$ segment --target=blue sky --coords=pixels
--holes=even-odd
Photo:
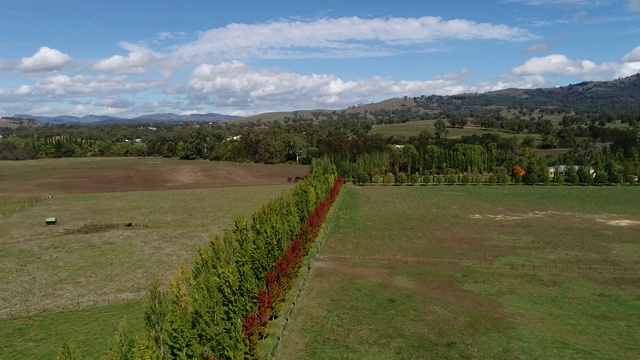
[[[512,87],[527,88],[560,86],[583,81],[614,79],[640,73],[640,0],[418,0],[414,1],[350,0],[221,1],[211,0],[0,0],[0,115],[26,114],[52,116],[65,114],[79,116],[91,114],[130,117],[151,113],[172,112],[180,114],[213,112],[238,115],[298,109],[338,109],[398,96],[447,95],[468,92],[483,92]]]

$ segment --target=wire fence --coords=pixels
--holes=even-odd
[[[340,197],[340,195],[330,211],[329,215],[325,221],[322,231],[315,243],[312,252],[313,254],[306,265],[306,268],[302,268],[298,276],[298,279],[291,291],[293,294],[279,315],[282,319],[280,327],[276,330],[270,332],[270,335],[275,334],[275,340],[273,345],[269,352],[265,355],[264,359],[270,360],[275,358],[279,344],[282,339],[291,318],[291,316],[305,289],[309,281],[310,274],[314,263],[319,257],[318,253],[326,236],[329,232]]]
[[[503,269],[533,271],[551,271],[574,272],[592,272],[617,274],[636,275],[640,274],[640,266],[636,265],[615,265],[585,264],[579,263],[575,264],[561,263],[537,263],[479,260],[456,259],[421,258],[413,257],[383,256],[366,256],[332,255],[318,255],[316,261],[354,262],[366,261],[370,262],[386,263],[440,267],[481,268],[490,269]]]
[[[146,298],[146,291],[115,294],[111,294],[78,298],[74,300],[63,302],[58,302],[50,304],[26,305],[0,308],[0,319],[24,317],[46,313],[50,313],[84,309],[100,306],[137,301],[140,301]]]
[[[9,216],[19,212],[37,204],[40,202],[49,198],[49,196],[43,196],[39,197],[32,197],[21,199],[10,199],[8,200],[0,199],[0,219],[4,216]]]
[[[293,185],[298,182],[288,182],[286,178],[277,179],[251,182],[251,181],[236,183],[231,182],[227,183],[209,183],[187,184],[170,184],[154,186],[129,186],[113,188],[108,187],[104,188],[92,188],[72,190],[73,189],[62,189],[54,190],[49,194],[40,198],[44,200],[50,197],[66,195],[92,194],[103,193],[117,193],[140,192],[166,190],[192,190],[241,187],[271,186],[284,185]],[[35,196],[33,192],[26,192],[22,193],[16,192],[11,192],[11,196]]]

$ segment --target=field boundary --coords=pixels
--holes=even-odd
[[[312,255],[307,255],[308,259],[302,267],[307,269],[304,273],[300,272],[295,285],[289,292],[293,294],[292,298],[288,298],[284,308],[278,316],[282,320],[277,332],[272,330],[268,336],[275,335],[275,341],[269,352],[264,357],[259,355],[259,358],[270,360],[275,359],[278,346],[283,337],[286,330],[292,314],[303,293],[307,286],[313,265],[320,257],[318,254],[331,226],[337,208],[341,197],[339,194],[338,198],[331,208],[330,213],[323,224],[321,232],[314,244],[310,252]]]
[[[250,184],[232,184],[186,185],[166,186],[162,186],[138,188],[110,189],[101,189],[70,191],[59,191],[51,192],[49,195],[40,197],[42,200],[54,196],[103,193],[121,193],[153,191],[176,190],[191,190],[206,189],[225,188],[248,187],[273,186],[284,185],[293,185],[294,183],[287,182],[286,177],[282,181],[278,181]],[[11,193],[11,196],[32,196],[37,197],[32,191],[27,193]]]
[[[51,197],[49,196],[32,196],[26,199],[8,200],[0,200],[0,204],[7,209],[4,211],[0,212],[0,219],[4,216],[9,216],[19,212],[37,204]],[[15,211],[13,210],[15,207]]]
[[[420,265],[434,267],[449,267],[495,269],[534,271],[583,272],[608,273],[615,274],[640,275],[640,266],[613,265],[587,264],[581,263],[577,264],[559,263],[555,262],[551,263],[514,262],[504,261],[489,261],[462,259],[447,259],[406,257],[390,256],[361,256],[339,255],[326,254],[328,255],[318,255],[316,261],[352,262],[365,261],[380,263],[384,263]]]

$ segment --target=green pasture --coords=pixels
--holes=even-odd
[[[338,203],[334,220],[328,224],[327,233],[318,258],[313,264],[309,282],[291,317],[276,358],[297,359],[361,359],[366,358],[413,359],[635,359],[640,351],[640,309],[640,276],[633,271],[640,266],[640,215],[636,212],[640,194],[634,187],[489,187],[435,186],[417,187],[351,186],[345,188]],[[416,258],[440,259],[429,264],[408,260]],[[555,269],[551,264],[573,265],[569,270]],[[607,269],[617,265],[617,272],[595,270],[598,265]],[[530,267],[526,264],[549,264],[549,268]],[[335,256],[351,256],[349,261],[340,260]],[[397,259],[393,261],[375,260],[371,257]]]
[[[377,125],[370,131],[374,134],[381,134],[385,136],[392,136],[405,137],[418,136],[422,131],[426,130],[433,134],[434,134],[434,128],[435,120],[418,120],[404,123],[392,124],[385,124]],[[493,134],[508,137],[524,137],[528,135],[538,138],[540,135],[524,134],[515,134],[506,132],[499,130],[486,130],[482,128],[470,125],[462,129],[447,127],[448,132],[447,135],[448,138],[459,138],[457,137],[476,135],[481,136],[484,134]]]
[[[66,342],[78,351],[81,359],[108,359],[109,345],[122,321],[126,321],[133,334],[138,337],[143,336],[143,300],[134,302],[121,303],[60,312],[42,313],[34,316],[5,319],[0,320],[0,352],[2,359],[12,360],[35,359],[55,359],[62,344]]]

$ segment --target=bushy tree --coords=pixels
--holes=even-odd
[[[403,172],[399,172],[396,178],[396,183],[399,185],[404,185],[407,181],[407,177],[405,173]]]
[[[461,177],[460,182],[464,185],[466,185],[470,183],[471,179],[469,174],[468,173],[464,173]]]
[[[579,179],[580,184],[581,183],[586,184],[592,184],[594,179],[591,173],[591,167],[584,165],[583,165],[578,168],[577,174]]]
[[[574,166],[567,166],[566,171],[566,183],[573,185],[574,185],[578,184],[580,180],[576,169]]]
[[[532,167],[530,171],[525,175],[525,180],[527,185],[535,185],[538,181],[538,177],[534,167]]]
[[[494,173],[490,173],[487,179],[487,183],[491,184],[489,185],[493,185],[495,184],[497,180],[495,175]]]
[[[513,183],[517,184],[521,184],[522,182],[522,175],[519,173],[515,173],[512,179]]]
[[[472,177],[472,182],[477,185],[482,184],[483,180],[483,176],[480,174],[474,174]]]
[[[598,185],[606,185],[608,182],[608,177],[605,171],[603,169],[601,170],[596,172],[595,176],[594,177],[593,182]]]
[[[391,173],[386,173],[383,179],[384,184],[393,184],[395,181],[395,176]]]
[[[409,178],[409,182],[413,185],[415,185],[419,183],[421,179],[420,175],[416,173],[415,173]]]
[[[540,175],[538,177],[540,182],[544,185],[549,185],[549,184],[551,180],[548,171],[542,171]]]
[[[434,137],[437,139],[444,139],[447,137],[448,131],[446,124],[443,120],[439,119],[435,121],[434,128]]]
[[[446,180],[447,184],[453,185],[457,183],[457,177],[453,174],[448,174]]]
[[[502,185],[505,185],[509,183],[510,179],[508,174],[507,173],[503,173],[498,176],[498,183]]]

